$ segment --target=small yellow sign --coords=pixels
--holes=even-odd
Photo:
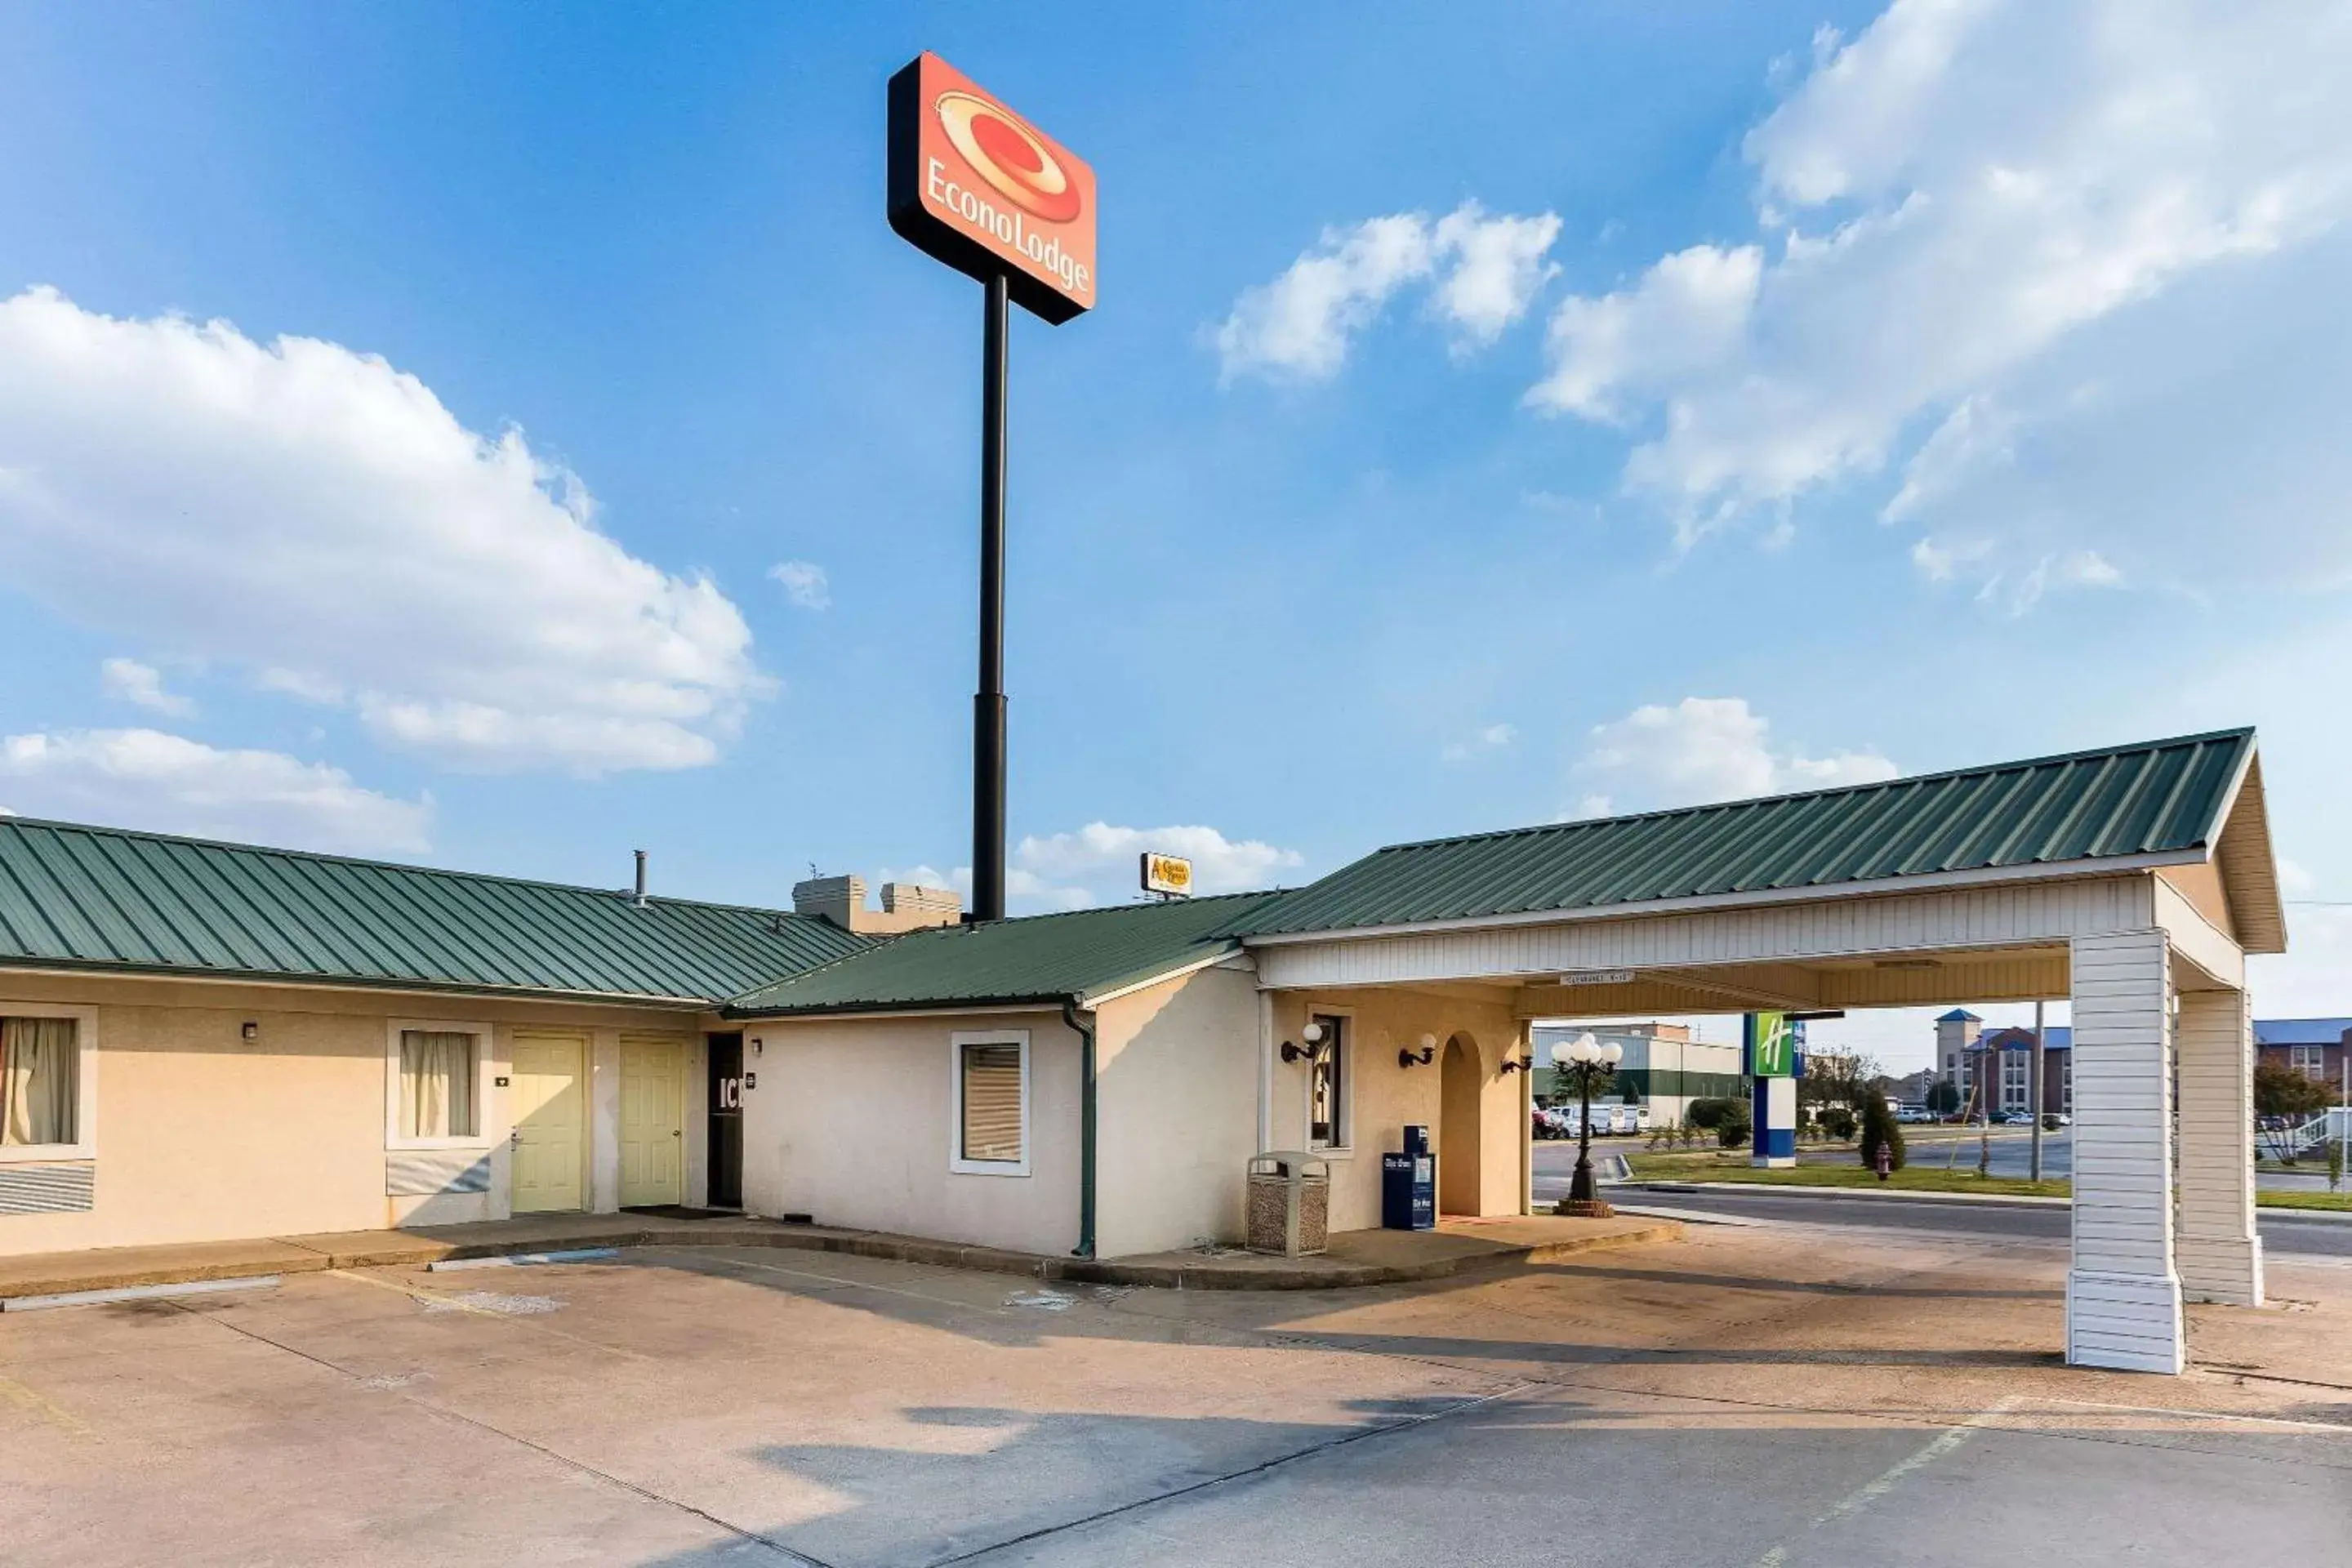
[[[1172,897],[1190,897],[1193,888],[1193,868],[1191,860],[1180,857],[1147,851],[1140,856],[1141,886],[1145,891]]]

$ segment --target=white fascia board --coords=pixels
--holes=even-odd
[[[1427,921],[1244,936],[1244,947],[1314,943],[1619,919],[1815,902],[1853,897],[1895,896],[1922,891],[1958,890],[1987,886],[2124,876],[2166,867],[2202,862],[2208,851],[2194,848],[2021,867],[1918,874],[1843,883],[1560,909],[1550,909]]]

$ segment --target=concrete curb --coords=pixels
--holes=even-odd
[[[0,1300],[272,1275],[284,1276],[347,1268],[427,1266],[436,1262],[588,1249],[657,1247],[675,1250],[734,1247],[803,1250],[1019,1276],[1048,1281],[1199,1289],[1326,1289],[1423,1281],[1493,1267],[1538,1263],[1589,1250],[1678,1238],[1683,1227],[1674,1221],[1622,1232],[1494,1249],[1408,1265],[1354,1264],[1306,1258],[1249,1266],[1105,1260],[1052,1257],[880,1233],[853,1232],[749,1220],[619,1224],[508,1238],[459,1241],[411,1233],[302,1237],[173,1247],[103,1249],[44,1260],[44,1268],[24,1267],[26,1260],[0,1258]]]
[[[1786,1184],[1730,1182],[1681,1183],[1649,1181],[1618,1184],[1620,1189],[1660,1193],[1759,1194],[1774,1196],[1824,1197],[1871,1202],[2055,1209],[2071,1209],[2072,1199],[2022,1194],[1970,1194]],[[2257,1217],[2267,1215],[2332,1224],[2352,1224],[2352,1213],[2257,1204]]]

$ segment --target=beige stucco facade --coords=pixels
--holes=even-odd
[[[1307,1066],[1281,1060],[1280,1043],[1298,1041],[1310,1013],[1348,1017],[1350,1058],[1346,1077],[1345,1147],[1325,1150],[1331,1170],[1330,1226],[1336,1230],[1374,1227],[1381,1224],[1380,1153],[1402,1148],[1405,1124],[1427,1125],[1440,1162],[1440,1208],[1447,1214],[1491,1215],[1524,1213],[1527,1194],[1528,1074],[1503,1066],[1522,1058],[1522,1024],[1508,1005],[1410,988],[1366,987],[1269,993],[1271,1035],[1265,1058],[1271,1148],[1307,1149]],[[1475,1093],[1470,1108],[1447,1105],[1445,1054],[1457,1038],[1475,1058],[1454,1084]],[[1435,1059],[1426,1065],[1401,1066],[1400,1052],[1418,1052],[1425,1036],[1437,1041]],[[1476,1168],[1475,1184],[1462,1182],[1459,1173],[1465,1162]],[[1475,1136],[1475,1156],[1461,1149],[1465,1131]]]
[[[517,1029],[578,1036],[584,1071],[581,1207],[609,1211],[620,1205],[620,1059],[624,1037],[673,1042],[681,1079],[682,1201],[700,1202],[706,1166],[700,1099],[705,1016],[679,1010],[416,993],[15,973],[0,974],[0,1013],[68,1009],[79,1016],[90,1067],[79,1110],[83,1146],[71,1152],[0,1149],[0,1203],[47,1173],[87,1174],[88,1206],[58,1212],[0,1212],[0,1254],[248,1237],[500,1218],[511,1213],[511,1112],[504,1087]],[[394,1147],[387,1060],[400,1024],[478,1027],[489,1040],[476,1135],[427,1150]],[[487,1181],[453,1174],[488,1161]]]
[[[1295,1038],[1309,1010],[1348,1016],[1347,1147],[1330,1149],[1332,1228],[1367,1228],[1381,1224],[1380,1152],[1400,1148],[1406,1122],[1428,1123],[1446,1160],[1444,1046],[1460,1041],[1451,1140],[1471,1179],[1449,1189],[1448,1213],[1520,1214],[1526,1196],[1527,1076],[1507,1071],[1521,1026],[1507,1006],[1420,992],[1377,989],[1268,996],[1245,960],[1231,960],[1105,999],[1094,1009],[1097,1072],[1097,1254],[1116,1258],[1241,1239],[1248,1158],[1264,1148],[1307,1148],[1305,1068],[1279,1061],[1278,1041]],[[745,1095],[745,1204],[752,1212],[1052,1254],[1070,1253],[1080,1241],[1080,1038],[1057,1010],[1003,1011],[773,1019],[746,1026],[746,1066],[759,1080]],[[955,1041],[982,1035],[1023,1037],[1030,1046],[1027,1160],[1020,1172],[956,1170],[951,1142]],[[1401,1068],[1398,1052],[1427,1033],[1441,1041],[1438,1060]]]

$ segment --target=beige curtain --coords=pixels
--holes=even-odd
[[[962,1047],[961,1157],[965,1160],[1017,1163],[1022,1159],[1021,1046],[1007,1044],[969,1044]]]
[[[414,1138],[475,1137],[476,1037],[469,1033],[410,1030],[402,1033],[400,1070],[401,1094],[399,1126],[404,1136]]]
[[[72,1144],[76,1140],[76,1100],[79,1073],[75,1020],[68,1018],[0,1018],[0,1145]]]

